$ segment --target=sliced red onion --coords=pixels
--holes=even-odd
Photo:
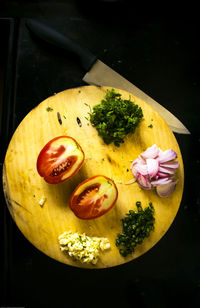
[[[156,158],[158,155],[160,151],[160,150],[157,146],[156,144],[152,145],[151,147],[147,148],[148,149],[141,154],[141,155],[144,159],[151,158]]]
[[[138,172],[137,179],[137,180],[139,184],[143,189],[150,190],[152,189],[152,186],[148,178],[139,173]]]
[[[173,181],[172,179],[168,177],[169,178],[161,178],[157,180],[153,181],[151,181],[151,184],[154,186],[158,186],[163,185],[169,183]]]
[[[136,165],[139,163],[139,158],[135,159],[131,164],[131,168],[130,166],[131,169]]]
[[[133,161],[132,162],[131,166],[135,165],[135,164],[139,163],[143,164],[141,163],[145,164],[146,162],[145,158],[144,160],[139,154],[138,158]]]
[[[137,172],[133,166],[131,169],[133,176],[137,178]]]
[[[155,177],[157,173],[159,168],[158,161],[154,159],[149,158],[147,159],[146,159],[148,174],[150,178]]]
[[[159,168],[159,172],[161,172],[169,174],[173,174],[177,171],[175,169],[165,168],[160,166]]]
[[[170,168],[176,169],[180,166],[178,162],[179,161],[169,161],[171,162],[160,163],[160,166]]]
[[[179,166],[178,162],[173,160],[178,157],[177,156],[176,152],[171,149],[163,151],[154,144],[145,151],[134,160],[131,165],[131,170],[138,183],[143,189],[150,190],[155,188],[159,196],[165,196],[163,197],[170,195],[174,191],[175,187],[174,182],[175,184],[174,176]],[[160,188],[163,187],[163,190]]]
[[[172,160],[178,157],[177,156],[177,155],[175,151],[171,149],[167,150],[161,153],[160,154],[158,158],[158,162],[161,163],[167,162]]]
[[[137,177],[137,171],[135,170],[135,166],[134,161],[131,165],[131,167],[130,167],[133,175],[135,176],[133,177]]]
[[[144,175],[147,175],[148,173],[146,162],[144,159],[139,156],[137,159],[132,162],[131,167],[132,172],[135,177],[137,177],[137,172],[138,172]]]
[[[160,178],[158,177],[165,178],[169,176],[167,173],[163,173],[159,171],[158,170],[157,176],[156,174],[155,179],[156,179]]]
[[[174,182],[171,182],[167,184],[159,186],[156,187],[157,194],[161,197],[164,198],[169,197],[174,191],[176,187],[176,182],[172,181]]]
[[[136,164],[138,163],[139,159],[138,158],[136,159],[133,161],[132,160],[131,167],[131,168]]]
[[[146,163],[145,165],[143,164],[138,164],[133,167],[138,173],[139,173],[143,175],[148,175],[148,169]]]

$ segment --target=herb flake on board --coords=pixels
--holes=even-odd
[[[53,108],[52,108],[48,106],[46,109],[47,112],[49,112],[53,111]]]

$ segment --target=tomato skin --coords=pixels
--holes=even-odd
[[[117,200],[118,196],[118,191],[116,186],[114,182],[109,178],[103,175],[97,175],[89,178],[84,181],[77,186],[73,192],[70,198],[69,204],[71,209],[78,218],[88,220],[97,218],[103,215],[109,211],[113,207]]]
[[[84,161],[85,156],[83,151],[81,147],[75,139],[69,136],[58,136],[49,141],[43,148],[40,152],[37,159],[37,170],[40,176],[43,177],[46,182],[50,184],[57,184],[66,180],[69,179],[76,174],[82,165]]]

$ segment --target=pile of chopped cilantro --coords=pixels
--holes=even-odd
[[[109,144],[113,142],[116,146],[120,146],[120,143],[123,143],[126,135],[130,133],[134,133],[135,130],[140,121],[143,117],[143,113],[140,107],[130,100],[123,100],[120,93],[116,93],[114,89],[110,89],[112,90],[107,90],[105,97],[100,104],[95,105],[90,113],[90,121],[97,130],[100,137],[101,136],[106,144]]]

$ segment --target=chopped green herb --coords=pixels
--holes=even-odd
[[[150,128],[153,128],[153,125],[151,124],[147,126]]]
[[[89,113],[90,117],[90,121],[96,128],[98,132],[99,136],[101,136],[106,144],[109,144],[113,142],[116,146],[120,146],[120,143],[123,143],[126,135],[134,132],[140,121],[143,117],[143,113],[141,108],[129,99],[130,100],[123,100],[120,93],[116,93],[114,89],[110,90],[107,90],[105,97],[101,102],[101,103],[94,106],[92,112]]]
[[[130,210],[126,215],[126,217],[122,219],[122,233],[117,236],[116,242],[116,246],[119,247],[119,251],[122,256],[125,257],[129,254],[133,252],[134,252],[135,247],[137,244],[141,244],[143,242],[144,238],[149,236],[151,231],[154,230],[154,223],[155,219],[153,216],[154,212],[154,208],[152,203],[150,202],[148,207],[147,207],[143,210],[141,206],[141,202],[137,200],[136,204],[137,208],[137,212],[133,211],[135,210]]]
[[[48,108],[47,106],[46,111],[49,112],[53,111],[53,108],[49,107]]]
[[[88,108],[89,106],[90,112],[92,112],[92,109],[90,105],[86,103],[84,103]]]

